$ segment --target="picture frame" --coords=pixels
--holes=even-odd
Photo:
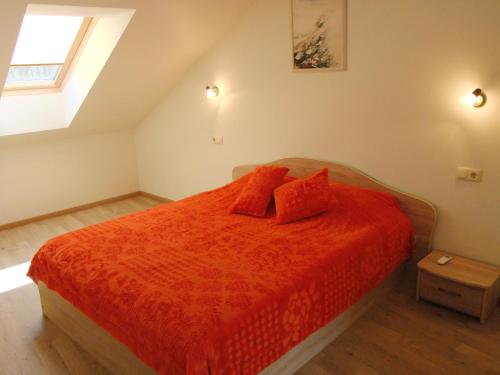
[[[294,72],[329,71],[347,71],[347,0],[291,0],[292,30],[292,64]]]

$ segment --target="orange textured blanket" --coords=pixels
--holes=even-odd
[[[47,242],[35,255],[28,275],[34,280],[44,282],[127,346],[141,359],[161,374],[256,374],[315,331],[325,325],[379,284],[402,262],[410,256],[412,231],[410,221],[401,212],[395,199],[387,194],[335,183],[330,184],[338,201],[332,209],[321,215],[285,225],[276,224],[272,212],[263,218],[229,214],[228,210],[249,177],[245,177],[218,189],[63,235]]]

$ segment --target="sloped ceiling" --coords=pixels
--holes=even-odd
[[[37,0],[32,3],[83,6],[133,8],[137,11],[70,127],[67,129],[20,135],[0,137],[0,145],[28,143],[92,133],[134,128],[171,89],[196,60],[234,26],[253,0],[57,0]],[[0,5],[0,82],[4,82],[23,16],[29,0],[1,0]]]

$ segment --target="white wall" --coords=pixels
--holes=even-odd
[[[0,149],[0,225],[76,206],[133,192],[138,190],[134,140],[134,134],[130,131],[113,132],[51,142],[17,146],[4,147]]]
[[[299,156],[336,161],[355,166],[386,183],[428,199],[436,204],[440,216],[434,243],[437,247],[500,265],[500,146],[500,105],[500,0],[351,0],[349,11],[348,72],[291,73],[290,0],[258,0],[239,27],[199,62],[174,90],[150,115],[137,131],[137,143],[140,189],[175,199],[215,187],[229,181],[232,167],[238,164],[265,162],[288,156]],[[461,164],[484,169],[484,181],[478,184],[454,180],[454,169]],[[477,87],[483,88],[488,95],[488,104],[482,109],[467,108],[459,99]],[[221,88],[222,96],[212,101],[204,98],[204,86],[213,83]],[[224,135],[225,144],[221,146],[209,144],[211,135]]]

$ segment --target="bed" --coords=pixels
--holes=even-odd
[[[233,182],[218,189],[63,235],[47,242],[34,257],[29,274],[37,282],[44,314],[115,374],[256,374],[290,374],[299,368],[342,332],[400,279],[406,268],[413,269],[413,265],[429,251],[436,215],[435,209],[430,203],[386,186],[352,168],[333,163],[290,157],[268,164],[289,166],[291,176],[302,177],[325,167],[329,169],[332,187],[339,198],[339,207],[322,215],[287,225],[275,225],[272,211],[263,219],[227,214],[228,206],[237,196],[254,166],[238,166],[233,171]]]

